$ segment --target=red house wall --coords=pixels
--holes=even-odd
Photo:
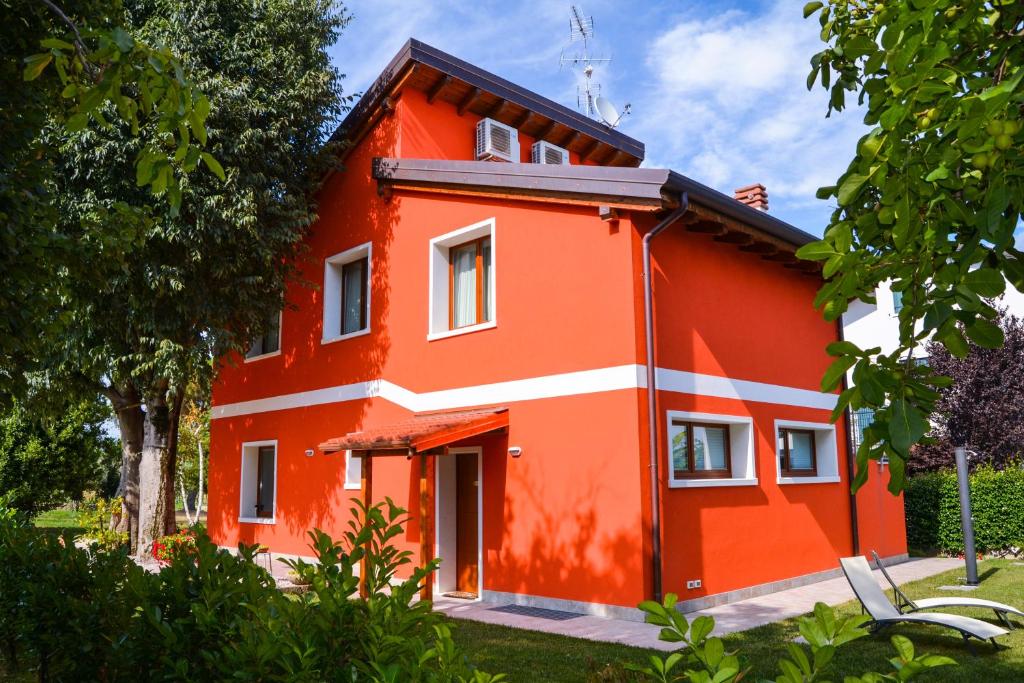
[[[830,410],[659,391],[659,449],[662,483],[664,590],[689,599],[835,568],[838,557],[852,554],[852,541],[844,424],[836,424],[839,483],[777,483],[775,420],[829,423]],[[812,305],[819,281],[677,225],[656,238],[652,252],[655,294],[656,356],[659,367],[819,392],[820,379],[831,360],[823,348],[837,337],[836,325],[824,321]],[[669,488],[666,416],[668,410],[752,417],[758,485],[705,488]],[[906,553],[901,499],[884,492],[884,483],[874,477],[859,494],[862,550],[877,549],[884,557]],[[655,223],[650,217],[639,217],[634,247],[639,254],[641,235]],[[702,579],[701,589],[686,589],[686,580]],[[642,326],[642,303],[638,287],[638,321]]]
[[[594,208],[406,192],[384,201],[369,174],[373,156],[472,159],[475,115],[458,116],[454,107],[407,88],[396,107],[346,159],[346,169],[331,177],[320,194],[320,219],[311,229],[299,267],[302,280],[287,289],[279,355],[248,362],[232,359],[220,369],[213,402],[218,406],[380,379],[418,393],[644,363],[638,239],[654,222],[648,215],[627,215],[616,223],[601,222]],[[645,391],[628,389],[510,402],[509,433],[466,442],[483,446],[483,585],[489,590],[629,606],[644,598],[651,582]],[[849,522],[844,464],[841,484],[778,486],[774,476],[773,419],[828,420],[826,411],[661,392],[658,425],[664,431],[664,410],[677,409],[753,416],[760,486],[714,489],[663,489],[665,588],[690,598],[835,567],[837,556],[849,553]],[[815,390],[828,360],[822,349],[836,332],[810,307],[815,281],[712,240],[675,229],[658,238],[655,254],[658,316],[658,364],[664,367]],[[406,417],[408,410],[380,397],[216,419],[211,427],[209,530],[218,543],[261,542],[282,553],[309,554],[306,531],[316,525],[338,538],[348,526],[350,501],[359,491],[344,490],[344,457],[314,450],[323,440]],[[495,221],[496,328],[428,342],[429,239],[492,217]],[[370,334],[322,345],[324,258],[372,240]],[[241,443],[267,439],[278,440],[277,515],[273,526],[238,522]],[[374,460],[374,497],[416,509],[418,463],[399,456]],[[875,523],[879,513],[863,510],[862,526],[876,529],[882,554],[898,554],[906,544]],[[402,547],[418,553],[419,524],[413,519],[402,536]],[[685,591],[686,579],[703,578],[702,590]],[[512,444],[524,449],[521,459],[507,456]],[[887,514],[895,514],[895,504],[879,499]],[[520,137],[525,161],[532,140]]]

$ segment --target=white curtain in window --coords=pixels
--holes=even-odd
[[[791,470],[805,470],[813,468],[813,453],[811,440],[813,437],[811,434],[802,432],[789,432],[790,444],[790,449],[789,453]]]
[[[726,469],[726,443],[725,428],[711,427],[694,427],[695,470],[719,470]]]
[[[365,277],[365,259],[344,265],[342,276],[343,281],[342,324],[341,334],[347,334],[363,330],[363,311],[365,304],[363,297],[363,281]]]
[[[475,267],[476,255],[476,244],[468,247],[454,250],[451,255],[453,268],[453,328],[476,324],[476,271]]]

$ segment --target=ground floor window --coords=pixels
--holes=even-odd
[[[672,453],[672,464],[674,478],[699,477],[732,477],[730,457],[729,430],[727,425],[711,424],[674,420],[670,434]]]
[[[757,478],[754,457],[754,437],[753,422],[751,417],[677,411],[668,411],[667,422],[669,487],[675,488],[757,485]]]
[[[240,521],[253,521],[263,523],[272,523],[275,519],[276,499],[277,445],[276,441],[244,443],[242,447],[240,505],[239,517]]]
[[[779,484],[800,484],[831,483],[840,482],[837,433],[835,426],[829,423],[817,423],[783,420],[775,420],[775,458]]]
[[[817,473],[816,460],[815,436],[813,431],[804,429],[780,428],[779,433],[778,453],[780,472],[785,476],[812,476]]]

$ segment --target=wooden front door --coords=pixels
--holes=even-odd
[[[479,588],[478,543],[479,516],[478,503],[478,488],[479,482],[478,457],[476,453],[459,453],[454,456],[456,461],[456,591],[476,594]]]

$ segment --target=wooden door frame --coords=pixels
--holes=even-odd
[[[471,446],[469,447],[452,447],[447,449],[447,455],[435,456],[441,458],[454,457],[460,454],[477,454],[477,462],[477,572],[478,576],[477,589],[477,601],[482,600],[484,580],[483,551],[483,492],[484,484],[483,477],[483,446]],[[435,491],[434,512],[434,557],[440,557],[442,534],[451,531],[442,527],[440,521],[441,499],[440,493],[441,489],[440,482],[442,467],[435,467],[434,487]],[[455,563],[457,559],[453,558],[441,558],[448,562]],[[435,589],[439,594],[441,590],[438,580],[435,584]]]

